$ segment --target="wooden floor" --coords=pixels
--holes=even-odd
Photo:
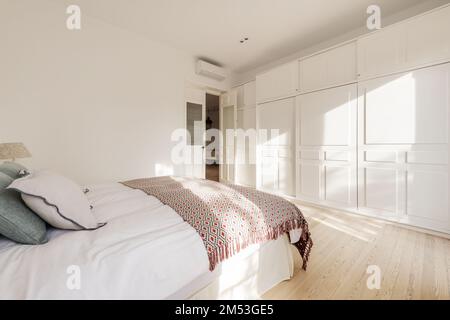
[[[219,182],[220,178],[220,172],[219,165],[206,165],[206,179],[209,180]]]
[[[302,271],[298,251],[294,255],[296,260],[294,278],[280,284],[264,295],[264,299],[402,299],[450,299],[450,240],[412,230],[386,222],[332,210],[309,207],[299,205],[309,223],[314,243],[307,272]],[[371,265],[377,265],[381,271],[381,285],[379,290],[369,290],[367,286],[368,275],[367,268]]]

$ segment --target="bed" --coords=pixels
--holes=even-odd
[[[294,230],[273,240],[250,245],[231,257],[222,261],[212,270],[204,244],[197,231],[168,205],[164,205],[159,199],[140,190],[118,183],[89,186],[88,198],[93,207],[92,212],[99,221],[107,221],[106,225],[96,230],[71,231],[52,229],[48,232],[49,242],[43,245],[35,246],[19,245],[0,237],[0,299],[256,299],[277,284],[290,278],[293,272],[293,261],[291,245],[301,237],[301,230]],[[78,287],[72,288],[69,283],[75,276],[79,278]]]

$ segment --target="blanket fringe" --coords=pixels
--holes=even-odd
[[[266,234],[252,235],[245,240],[240,239],[240,241],[236,240],[225,245],[218,247],[214,250],[210,247],[208,252],[210,267],[210,271],[213,271],[218,264],[227,259],[239,253],[243,249],[251,245],[273,240],[276,240],[281,236],[294,230],[298,229],[302,229],[302,235],[299,241],[293,244],[297,249],[302,257],[303,263],[302,269],[306,270],[309,257],[313,244],[307,222],[303,219],[301,220],[294,220],[288,221],[274,229],[267,230]]]

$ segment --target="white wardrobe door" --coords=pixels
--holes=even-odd
[[[356,137],[357,131],[357,85],[353,84],[299,96],[297,105],[299,153],[298,158],[299,170],[297,196],[306,200],[324,203],[335,206],[356,209],[357,193],[356,147],[357,141]]]
[[[361,91],[366,96],[365,105],[365,143],[369,145],[412,144],[445,144],[448,140],[448,131],[447,106],[448,98],[446,94],[448,86],[447,79],[448,65],[445,65],[378,79],[362,84]]]
[[[355,127],[352,123],[354,113],[357,99],[357,84],[335,88],[300,96],[300,118],[301,122],[300,129],[300,140],[301,146],[344,146],[355,145],[355,134],[353,131]]]
[[[432,64],[441,63],[450,61],[450,7],[446,7],[408,20],[373,33],[358,40],[358,70],[360,74],[360,79],[366,79],[378,76],[382,76],[405,71],[420,67],[428,66]]]
[[[244,107],[251,107],[253,108],[256,104],[256,81],[252,81],[243,85],[244,97],[243,101],[244,103]]]
[[[232,106],[236,106],[237,104],[238,88],[235,88],[225,93],[220,96],[220,106],[223,107]]]
[[[341,46],[300,61],[299,67],[300,77],[300,91],[303,93],[347,84],[352,82],[356,82],[357,78],[356,63],[357,65],[356,52],[356,41],[348,44]]]
[[[289,98],[260,105],[257,106],[259,136],[258,143],[258,163],[262,163],[259,169],[259,186],[264,189],[275,192],[287,195],[295,195],[294,180],[295,175],[294,164],[294,155],[295,105],[295,98]],[[267,132],[267,138],[262,137],[264,132]]]
[[[389,77],[382,78],[361,83],[359,90],[361,95],[359,105],[359,203],[361,210],[377,214],[381,213],[402,222],[443,231],[449,231],[448,178],[448,160],[450,81],[450,63]]]
[[[256,187],[256,126],[256,108],[246,108],[237,110],[237,119],[236,150],[236,183],[238,184]]]
[[[222,108],[222,114],[221,112],[222,120],[223,145],[222,166],[222,179],[228,182],[235,182],[235,157],[236,147],[234,134],[236,125],[235,120],[235,106],[229,106]]]
[[[254,108],[256,104],[256,81],[252,81],[240,86],[235,89],[237,93],[237,106],[239,109],[246,108]]]
[[[245,100],[244,102],[245,96],[244,85],[235,88],[237,95],[237,108],[241,108],[245,107]]]
[[[295,94],[298,89],[298,61],[293,61],[293,62],[277,67],[263,74],[258,75],[256,78],[256,93],[257,103],[263,103],[272,100]]]
[[[406,34],[406,60],[405,62],[407,67],[415,67],[427,64],[446,61],[450,61],[450,7],[445,8],[416,18],[407,23],[405,30]]]
[[[333,86],[342,85],[357,81],[357,60],[356,56],[357,50],[356,41],[351,43],[347,44],[328,51],[327,68],[327,73],[328,79],[327,86]]]
[[[404,65],[405,50],[404,41],[404,24],[400,24],[383,29],[365,37],[360,38],[358,41],[358,70],[360,78],[364,79],[373,77],[379,75],[384,75],[399,71],[401,70]]]

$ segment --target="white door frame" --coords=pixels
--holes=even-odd
[[[193,88],[186,88],[185,100],[184,113],[185,111],[184,124],[185,131],[186,151],[190,148],[190,156],[191,162],[194,157],[193,155],[195,152],[199,152],[199,148],[202,148],[202,164],[200,164],[202,168],[199,174],[196,169],[199,164],[192,163],[188,164],[185,164],[185,174],[198,178],[205,179],[205,166],[206,161],[204,147],[204,143],[201,147],[196,145],[192,146],[188,144],[187,135],[188,131],[186,125],[187,127],[187,118],[188,114],[187,109],[187,104],[190,103],[200,105],[202,106],[202,130],[204,133],[205,129],[206,100],[205,102],[206,93],[202,90]],[[204,140],[204,137],[201,139]]]
[[[189,82],[185,82],[185,86],[184,113],[184,122],[183,126],[186,130],[187,118],[187,103],[192,103],[202,105],[202,116],[203,130],[206,134],[206,93],[220,96],[222,92],[212,88],[206,87]],[[198,178],[205,179],[206,177],[206,152],[205,148],[206,140],[205,142],[206,137],[204,134],[203,141],[203,155],[202,172]],[[194,168],[193,164],[189,165],[185,164],[184,169],[185,175],[189,174],[188,173],[187,166],[192,166],[192,170]],[[187,138],[185,135],[185,140],[187,143]],[[185,148],[189,147],[187,144]],[[187,135],[187,129],[186,132]]]
[[[234,136],[234,151],[233,155],[234,159],[233,158],[234,163],[233,165],[234,167],[232,176],[230,177],[228,172],[229,166],[225,163],[224,152],[224,145],[223,147],[224,136],[221,140],[220,151],[220,181],[231,183],[235,183],[236,173],[235,161],[236,159],[236,139],[237,117],[237,107],[236,103],[221,103],[220,108],[220,129],[221,133],[225,136],[226,132],[224,131],[223,114],[224,108],[233,108],[234,126],[235,133]]]

